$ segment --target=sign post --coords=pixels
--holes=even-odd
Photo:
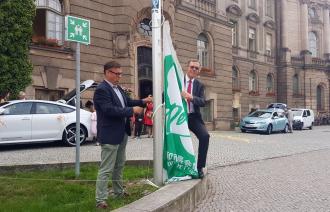
[[[76,150],[75,173],[77,178],[80,174],[80,130],[81,132],[80,125],[80,42],[86,45],[90,45],[90,21],[85,19],[80,18],[71,16],[65,16],[65,40],[68,41],[76,42],[76,99],[76,133],[75,131]]]

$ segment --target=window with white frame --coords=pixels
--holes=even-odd
[[[238,45],[238,25],[237,21],[235,21],[231,20],[232,25],[233,23],[232,32],[232,46],[233,46],[237,47]]]
[[[255,71],[253,70],[252,70],[249,75],[249,91],[257,91],[257,75]]]
[[[266,54],[267,56],[271,56],[272,54],[272,34],[268,33],[266,35]]]
[[[266,15],[270,17],[273,17],[274,5],[274,0],[266,0]]]
[[[200,33],[197,39],[197,57],[202,67],[207,67],[209,63],[208,54],[208,45],[209,43],[207,38],[205,34],[204,33]]]
[[[312,53],[312,57],[317,57],[318,55],[318,41],[317,36],[315,32],[309,32],[309,51]]]
[[[256,0],[248,0],[248,6],[251,8],[256,9]]]
[[[55,42],[60,45],[63,44],[63,16],[62,5],[60,0],[35,0],[36,8],[36,14],[35,19],[33,25],[33,39],[44,39],[47,41],[51,41]]]
[[[268,93],[274,92],[273,86],[274,84],[274,82],[272,74],[268,74],[267,77],[267,88],[266,88]]]
[[[295,95],[299,94],[299,79],[298,74],[295,74],[293,77],[293,94]]]
[[[256,50],[256,29],[254,28],[249,28],[248,34],[249,33],[248,37],[249,43],[248,41],[249,47],[249,51],[251,51],[255,52]]]

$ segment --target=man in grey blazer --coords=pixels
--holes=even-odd
[[[143,110],[142,106],[148,102],[153,101],[151,96],[141,100],[132,100],[126,95],[123,89],[118,85],[123,73],[120,64],[114,61],[104,64],[104,81],[99,84],[94,93],[94,103],[97,115],[97,139],[101,146],[101,159],[96,186],[96,207],[104,209],[108,208],[107,200],[108,196],[108,181],[111,174],[112,174],[112,183],[114,194],[117,196],[121,196],[126,195],[123,188],[122,177],[122,173],[126,158],[126,146],[128,137],[131,133],[130,126],[130,118],[136,113],[141,113]]]
[[[182,93],[182,96],[187,100],[188,106],[188,126],[190,130],[194,133],[199,140],[198,155],[197,167],[199,178],[203,178],[204,176],[203,168],[205,167],[209,143],[209,138],[210,136],[207,130],[203,120],[200,111],[200,107],[205,107],[205,102],[204,85],[200,81],[196,79],[200,71],[200,64],[198,60],[189,60],[187,71],[185,77],[185,89]]]

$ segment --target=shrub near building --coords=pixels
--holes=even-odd
[[[11,98],[17,96],[18,92],[25,89],[31,82],[31,77],[33,68],[28,58],[28,48],[31,41],[32,31],[32,24],[35,14],[35,5],[33,0],[3,0],[0,4],[0,77],[0,91],[3,92],[9,91],[11,94]]]

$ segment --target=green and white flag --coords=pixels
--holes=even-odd
[[[164,137],[163,168],[164,166],[164,177],[167,182],[170,182],[195,178],[198,176],[196,165],[196,160],[193,147],[192,140],[188,127],[187,104],[186,100],[182,98],[181,94],[184,84],[184,74],[177,58],[176,53],[172,44],[172,40],[170,34],[170,29],[168,21],[166,21],[163,26],[164,75],[164,86],[165,114]]]

